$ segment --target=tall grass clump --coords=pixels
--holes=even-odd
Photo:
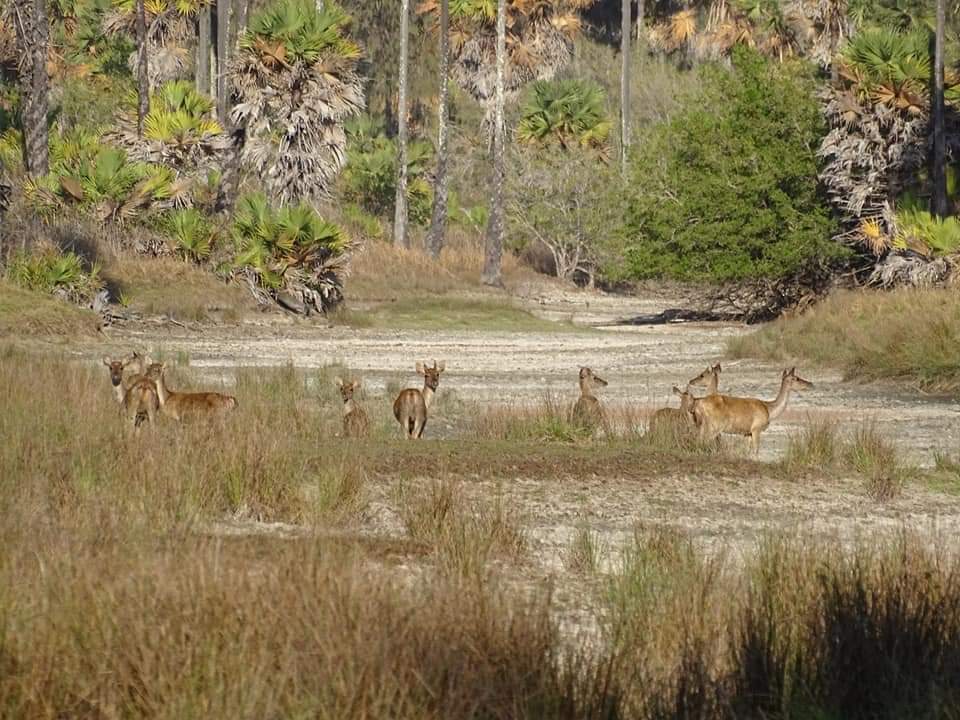
[[[600,570],[604,557],[608,553],[608,548],[598,532],[586,526],[581,526],[576,531],[568,549],[565,559],[566,568],[572,572],[588,575],[596,573]]]
[[[889,378],[906,380],[928,389],[955,392],[960,388],[960,297],[954,288],[917,290],[905,289],[888,292],[847,291],[836,293],[797,317],[782,318],[751,334],[730,340],[728,351],[732,357],[757,357],[777,361],[800,361],[841,368],[848,379],[872,380]]]
[[[398,492],[401,516],[411,538],[424,544],[431,550],[441,570],[466,577],[484,577],[488,571],[490,562],[496,560],[516,563],[524,559],[527,549],[527,539],[522,520],[517,513],[506,505],[502,497],[498,496],[493,500],[467,500],[459,483],[446,478],[420,487],[401,486]]]

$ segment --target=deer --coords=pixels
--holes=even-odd
[[[691,394],[689,385],[683,390],[676,386],[672,388],[673,394],[680,396],[680,408],[665,407],[659,409],[650,417],[649,430],[654,433],[667,432],[685,432],[694,428],[694,420],[693,411],[696,398]]]
[[[579,371],[579,385],[581,394],[574,406],[572,414],[573,421],[578,425],[591,428],[604,424],[605,420],[603,409],[599,401],[593,394],[595,387],[606,387],[608,383],[596,374],[588,367],[581,367]]]
[[[719,374],[723,371],[719,362],[711,367],[709,366],[702,372],[688,382],[688,391],[690,386],[702,386],[707,388],[707,396],[714,395],[718,393]]]
[[[189,417],[221,415],[237,407],[237,400],[232,396],[214,392],[203,392],[191,393],[177,392],[170,390],[166,383],[165,375],[167,367],[166,363],[150,365],[150,372],[156,375],[156,386],[161,412],[179,422]]]
[[[441,373],[445,370],[445,361],[438,364],[435,359],[432,368],[424,363],[416,362],[416,372],[424,376],[424,385],[423,389],[408,388],[401,391],[394,402],[393,408],[394,416],[400,424],[406,439],[417,439],[421,438],[427,419],[427,412],[438,387]]]
[[[718,439],[721,433],[750,436],[753,454],[758,456],[761,433],[766,430],[770,423],[781,415],[785,409],[792,390],[804,390],[814,387],[812,383],[798,376],[794,367],[782,372],[780,390],[775,400],[769,401],[752,398],[735,397],[718,394],[707,396],[696,401],[694,408],[695,419],[700,429],[700,441],[705,442]]]
[[[361,384],[359,380],[345,382],[339,377],[334,381],[340,392],[343,402],[343,430],[344,436],[353,438],[364,437],[368,434],[369,421],[365,412],[355,401],[354,394],[360,390]]]
[[[133,378],[131,384],[124,395],[122,408],[126,415],[133,423],[135,429],[139,429],[144,420],[155,423],[160,404],[158,388],[159,376],[158,365],[152,363],[144,374]]]
[[[102,357],[102,363],[109,369],[111,382],[115,401],[122,407],[128,390],[134,383],[138,379],[144,375],[149,364],[149,359],[135,351],[118,360],[114,360],[107,356]],[[128,369],[132,372],[125,378],[124,373]]]

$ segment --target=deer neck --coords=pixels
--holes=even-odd
[[[171,394],[166,385],[164,377],[162,375],[157,379],[156,384],[158,400],[160,405],[165,405]]]
[[[433,389],[425,385],[422,391],[422,395],[424,402],[425,407],[429,408],[432,402],[435,392]]]
[[[355,400],[351,399],[344,401],[342,413],[344,417],[352,413],[356,408]]]
[[[790,387],[787,378],[783,378],[780,390],[775,400],[771,401],[763,401],[767,408],[770,420],[774,420],[782,414],[786,407],[790,393]]]
[[[717,394],[718,390],[718,375],[714,372],[710,377],[707,387],[706,395],[713,395]]]
[[[587,380],[580,380],[580,386],[581,396],[590,398],[594,397],[592,391],[592,384]]]
[[[125,397],[126,391],[123,381],[119,385],[112,385],[113,393],[116,401],[122,404]]]

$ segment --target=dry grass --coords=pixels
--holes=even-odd
[[[925,388],[956,392],[960,387],[960,296],[954,288],[927,290],[901,290],[890,292],[838,292],[798,317],[779,320],[750,335],[732,340],[727,348],[733,357],[759,357],[780,362],[798,361],[842,368],[849,379],[867,380],[889,378],[909,380]]]
[[[23,337],[74,338],[98,335],[100,320],[95,313],[77,307],[47,295],[23,289],[0,278],[0,337],[11,338]]]
[[[212,320],[235,321],[258,310],[251,296],[241,285],[224,283],[208,270],[185,261],[165,257],[155,258],[118,253],[105,266],[103,274],[113,288],[116,298],[131,309],[147,315],[160,315],[183,321],[207,321]]]
[[[802,476],[812,471],[821,475],[825,473],[855,473],[863,479],[868,494],[874,499],[881,502],[890,501],[900,495],[911,469],[904,465],[894,444],[879,431],[875,423],[868,421],[855,426],[847,436],[841,436],[838,423],[828,420],[809,418],[798,434],[791,436],[783,464],[791,475]]]
[[[118,420],[102,369],[5,349],[0,355],[0,674],[0,716],[42,718],[260,718],[264,717],[527,718],[941,717],[960,700],[960,565],[956,556],[915,537],[864,546],[847,555],[835,545],[777,539],[734,562],[722,553],[705,553],[691,537],[665,528],[640,528],[614,574],[591,584],[605,589],[590,613],[603,632],[588,639],[558,620],[562,610],[543,583],[503,584],[500,578],[521,573],[531,550],[525,523],[504,500],[470,496],[465,479],[483,465],[504,478],[551,472],[556,479],[593,475],[660,478],[666,463],[688,472],[698,459],[652,451],[636,442],[552,443],[515,441],[351,443],[328,440],[339,416],[291,399],[320,390],[341,367],[308,377],[291,369],[240,373],[240,409],[222,425],[162,425],[131,439]],[[411,540],[353,541],[348,531],[330,536],[322,526],[355,524],[369,482],[401,478],[398,506]],[[210,537],[208,520],[239,516],[299,523],[291,537]],[[601,550],[589,528],[583,529],[571,570],[596,568]]]

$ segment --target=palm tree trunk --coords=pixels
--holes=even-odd
[[[229,44],[231,57],[236,53],[240,38],[246,30],[246,26],[250,0],[236,0],[231,28]]]
[[[396,187],[395,212],[393,232],[395,245],[402,247],[410,247],[407,232],[408,211],[407,204],[407,117],[409,14],[409,0],[401,0],[399,84],[398,113],[398,173]]]
[[[20,77],[21,93],[23,98],[22,117],[25,151],[25,165],[30,176],[35,177],[46,175],[49,169],[48,128],[47,124],[48,106],[48,82],[46,66],[47,61],[49,28],[46,13],[46,0],[15,0],[14,6],[19,56],[25,59],[24,69]]]
[[[493,152],[494,168],[491,208],[486,235],[485,261],[482,276],[482,282],[487,285],[502,286],[501,265],[504,229],[505,139],[504,100],[506,50],[506,0],[498,0],[497,7],[496,69],[495,94]]]
[[[217,13],[216,18],[216,97],[217,117],[223,126],[228,122],[229,102],[227,84],[227,62],[228,56],[230,13],[230,0],[216,0]]]
[[[629,125],[630,109],[630,41],[632,29],[631,22],[631,0],[622,0],[621,7],[622,18],[621,23],[621,119],[621,172],[625,177],[626,173],[630,139],[630,129]]]
[[[212,10],[210,4],[206,3],[200,9],[198,20],[198,37],[196,71],[196,86],[198,91],[206,95],[211,94],[211,20]]]
[[[636,54],[640,55],[643,47],[643,39],[645,16],[645,0],[637,0],[637,15],[634,22],[635,30],[634,41],[635,39]]]
[[[934,66],[933,113],[933,202],[932,212],[939,217],[945,217],[949,212],[946,188],[946,172],[944,100],[944,53],[945,19],[945,0],[936,0],[936,16]]]
[[[448,155],[449,113],[449,69],[450,53],[449,30],[449,0],[440,0],[440,62],[439,67],[440,83],[438,119],[438,134],[437,165],[434,190],[434,201],[430,227],[426,241],[428,251],[434,259],[439,258],[445,239],[445,232],[447,217],[448,187],[448,175],[447,171]]]
[[[138,116],[137,129],[138,137],[142,137],[144,120],[149,111],[149,90],[147,32],[145,13],[144,0],[136,0],[136,31],[138,50],[137,77],[138,85]]]

